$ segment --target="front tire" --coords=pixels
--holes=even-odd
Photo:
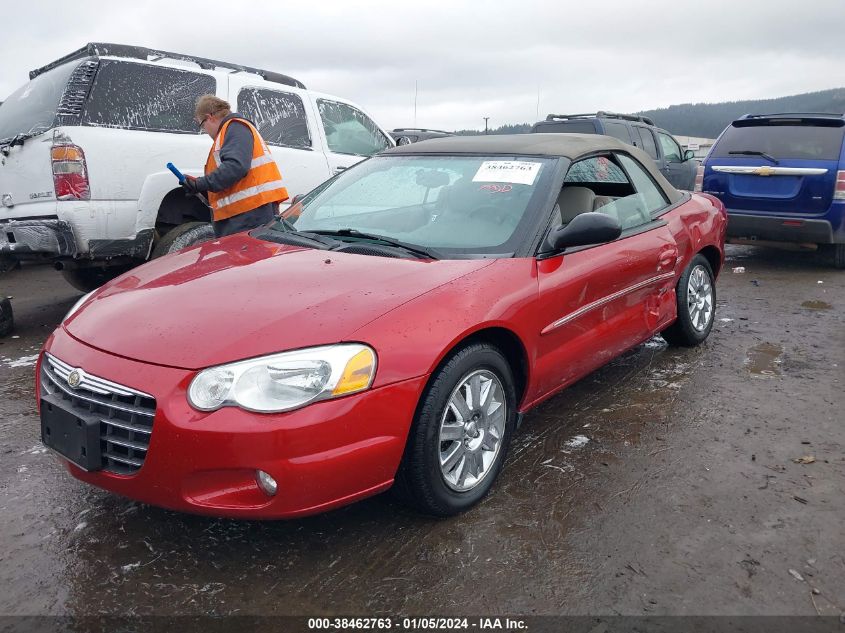
[[[677,318],[675,322],[660,334],[669,344],[688,347],[697,346],[707,338],[713,326],[715,315],[715,304],[716,298],[715,281],[711,266],[706,258],[700,254],[695,256],[679,280],[676,288]]]
[[[424,512],[438,516],[451,516],[465,511],[481,500],[490,490],[504,463],[516,420],[516,393],[511,369],[507,361],[498,349],[486,343],[476,343],[459,350],[436,372],[424,393],[411,431],[397,478],[398,491],[406,500]]]

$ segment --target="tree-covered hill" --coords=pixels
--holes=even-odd
[[[783,112],[822,112],[845,113],[845,87],[828,90],[763,100],[752,100],[717,103],[703,103],[674,105],[666,108],[645,111],[637,113],[651,118],[657,126],[666,129],[676,135],[710,138],[715,138],[730,122],[744,114],[752,113],[761,114]],[[503,134],[526,133],[530,131],[533,123],[509,124],[490,130],[489,134]],[[478,135],[484,132],[477,130],[458,130],[459,135]]]
[[[667,108],[646,111],[638,113],[653,119],[656,125],[678,135],[714,138],[732,121],[745,114],[763,114],[783,112],[816,112],[845,113],[845,87],[828,90],[764,100],[751,100],[709,104],[705,103],[673,105]]]

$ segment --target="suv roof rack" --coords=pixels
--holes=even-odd
[[[200,68],[211,70],[217,67],[225,68],[235,72],[247,72],[256,74],[268,81],[305,89],[305,85],[292,77],[271,71],[195,56],[129,45],[109,43],[90,43],[40,68],[30,71],[29,76],[32,79],[67,62],[88,57],[110,56],[139,59],[147,61],[156,61],[166,58],[196,63]]]
[[[836,118],[841,118],[845,117],[845,113],[813,112],[787,112],[785,113],[761,114],[747,114],[739,118],[742,119],[775,118],[790,118],[813,117]]]
[[[403,132],[410,131],[427,132],[431,132],[449,134],[453,133],[441,130],[421,128],[394,128],[391,132]]]
[[[606,111],[598,111],[594,113],[574,114],[548,114],[545,121],[551,121],[563,119],[590,118],[609,118],[642,122],[654,126],[655,124],[651,118],[639,115],[634,115],[618,113]]]

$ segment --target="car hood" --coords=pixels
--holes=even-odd
[[[491,264],[493,260],[410,260],[323,251],[278,245],[242,235],[211,242],[148,263],[112,281],[93,294],[63,325],[69,334],[88,345],[116,355],[157,364],[188,369],[196,369],[275,352],[342,341],[358,329],[387,312],[443,284]]]

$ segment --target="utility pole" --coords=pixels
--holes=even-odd
[[[414,106],[413,126],[416,128],[417,120],[417,104],[418,86],[418,82],[419,81],[415,80]]]
[[[490,117],[483,117],[483,118],[485,122],[485,127],[484,134],[487,135],[488,133],[488,121]]]

